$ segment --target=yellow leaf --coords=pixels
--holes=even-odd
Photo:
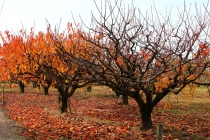
[[[161,80],[165,83],[168,83],[169,82],[169,78],[167,77],[165,77]]]

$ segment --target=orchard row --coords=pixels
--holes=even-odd
[[[209,15],[198,14],[193,23],[186,10],[178,22],[174,25],[168,20],[158,21],[149,19],[149,17],[138,17],[134,8],[130,8],[128,14],[117,8],[119,15],[114,14],[113,9],[107,10],[108,14],[103,14],[101,10],[101,19],[93,18],[91,26],[84,29],[85,25],[79,24],[75,27],[68,22],[66,31],[61,33],[57,28],[53,29],[48,25],[46,31],[35,33],[32,27],[28,34],[24,29],[17,33],[12,33],[8,31],[0,34],[3,41],[0,51],[1,59],[0,63],[1,79],[2,81],[19,83],[23,93],[26,81],[37,82],[43,86],[46,94],[50,86],[55,87],[60,94],[60,107],[62,113],[67,111],[67,99],[72,96],[77,88],[83,87],[91,83],[98,83],[109,87],[119,95],[129,96],[135,99],[138,104],[140,109],[141,119],[143,129],[148,129],[152,126],[151,115],[153,109],[167,94],[172,92],[178,95],[188,84],[209,84],[209,80],[204,75],[208,74],[209,64],[209,29]]]

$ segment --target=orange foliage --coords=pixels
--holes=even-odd
[[[121,66],[123,65],[123,62],[121,58],[119,56],[117,59],[117,64]]]
[[[187,70],[187,66],[185,65],[182,66],[182,71],[186,71]]]
[[[161,64],[158,60],[156,63],[157,66],[161,66]]]
[[[207,45],[201,43],[202,44],[199,44],[200,55],[199,53],[200,57],[205,57],[209,55],[210,49]]]
[[[4,76],[0,79],[5,80],[5,79],[10,80],[17,81],[20,76],[20,74],[24,73],[28,68],[29,64],[28,65],[28,60],[26,54],[27,47],[30,47],[26,33],[21,30],[18,35],[11,35],[9,31],[5,31],[5,35],[4,36],[1,32],[0,36],[3,42],[3,44],[0,51],[0,54],[4,63],[4,67],[0,66],[2,67],[0,68],[2,73],[1,75]],[[21,79],[25,78],[23,77],[23,75]]]
[[[167,88],[171,81],[170,81],[168,76],[165,76],[161,78],[157,78],[157,82],[154,83],[155,87],[155,92],[163,92],[161,91],[165,88]]]

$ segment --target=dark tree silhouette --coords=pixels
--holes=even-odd
[[[170,13],[164,17],[155,11],[153,14],[144,16],[140,11],[140,10],[132,5],[127,8],[122,8],[120,2],[116,1],[115,0],[113,5],[110,1],[105,1],[104,8],[99,7],[96,3],[100,17],[99,19],[95,17],[93,12],[91,27],[87,27],[86,25],[82,25],[79,29],[86,27],[90,30],[88,34],[81,34],[84,40],[92,44],[87,51],[84,46],[85,54],[90,56],[91,59],[83,59],[72,56],[77,60],[80,65],[85,66],[89,74],[99,83],[109,87],[119,94],[132,97],[138,104],[140,111],[141,128],[145,130],[149,129],[152,125],[151,114],[154,107],[168,94],[172,92],[177,95],[186,85],[192,83],[203,84],[205,83],[198,83],[198,79],[209,66],[209,62],[208,58],[209,54],[209,37],[208,33],[209,25],[209,15],[207,10],[202,13],[197,11],[196,15],[190,15],[190,12],[185,9],[177,15],[179,20],[174,25],[171,21]],[[203,9],[206,9],[204,5]]]

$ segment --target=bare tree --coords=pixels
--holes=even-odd
[[[87,46],[83,49],[87,52],[84,54],[91,56],[92,59],[79,59],[75,56],[72,56],[79,62],[77,63],[87,67],[88,74],[92,75],[98,83],[105,85],[111,88],[116,92],[134,98],[140,109],[141,128],[146,130],[152,127],[151,115],[153,108],[168,94],[172,92],[177,95],[186,85],[193,83],[198,83],[197,79],[202,75],[203,71],[209,67],[209,60],[207,59],[209,55],[209,36],[207,36],[209,25],[209,17],[207,10],[202,13],[201,14],[197,8],[197,14],[192,16],[190,15],[190,11],[185,8],[184,10],[177,15],[179,20],[176,24],[172,24],[170,14],[168,14],[164,17],[155,10],[154,10],[153,14],[144,16],[138,8],[136,8],[132,5],[127,8],[122,8],[121,3],[115,0],[113,5],[110,0],[106,0],[104,4],[104,9],[95,4],[100,15],[100,19],[97,19],[93,14],[91,26],[90,28],[85,25],[81,26],[80,30],[86,26],[89,30],[89,34],[81,34],[86,41],[92,44],[86,50]]]

